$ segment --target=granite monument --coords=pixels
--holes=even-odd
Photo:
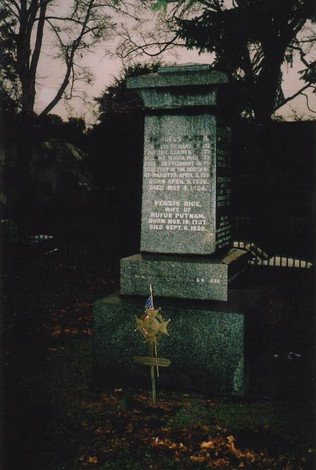
[[[230,127],[221,117],[220,97],[228,83],[227,76],[204,64],[189,64],[180,66],[161,67],[157,73],[129,78],[126,85],[139,93],[143,100],[145,112],[142,207],[140,253],[121,260],[120,291],[100,300],[95,307],[94,314],[96,371],[99,377],[139,385],[147,376],[134,364],[131,357],[141,353],[142,347],[132,333],[134,318],[141,310],[149,290],[149,284],[153,285],[157,307],[161,307],[165,317],[171,318],[168,341],[159,344],[161,355],[171,359],[171,365],[161,379],[164,387],[203,391],[226,395],[243,395],[246,389],[249,352],[255,336],[247,333],[250,324],[255,321],[260,301],[260,292],[238,288],[238,277],[246,268],[249,257],[246,251],[231,248],[230,202]]]
[[[211,70],[209,65],[184,65],[173,67],[161,67],[157,73],[128,79],[127,86],[138,91],[143,99],[146,113],[145,120],[142,211],[141,224],[141,254],[121,260],[121,294],[146,295],[149,283],[153,284],[161,296],[195,299],[228,300],[228,284],[242,271],[247,261],[247,255],[241,250],[227,250],[231,243],[230,204],[230,128],[222,121],[218,108],[218,89],[227,83],[227,75]]]

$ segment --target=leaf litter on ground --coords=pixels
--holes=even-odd
[[[310,404],[300,399],[255,399],[238,401],[185,393],[160,392],[156,406],[152,406],[150,392],[142,390],[126,390],[118,384],[114,390],[98,390],[93,383],[92,364],[92,314],[94,302],[113,288],[112,280],[91,276],[87,273],[76,279],[69,277],[38,282],[31,279],[19,280],[18,295],[7,304],[8,314],[5,326],[12,338],[23,336],[21,343],[7,344],[9,377],[9,387],[14,387],[8,410],[10,436],[18,436],[18,427],[12,420],[18,420],[20,411],[30,408],[33,418],[41,407],[52,411],[46,422],[39,425],[29,421],[26,426],[33,439],[31,451],[22,440],[19,442],[25,469],[35,469],[34,460],[38,461],[39,468],[58,470],[62,468],[76,469],[89,467],[104,469],[126,469],[220,468],[227,469],[250,468],[261,470],[308,470],[313,468],[315,448]],[[37,442],[43,446],[35,451]],[[31,458],[28,466],[26,457]]]

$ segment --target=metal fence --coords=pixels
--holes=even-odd
[[[312,262],[307,259],[302,259],[298,256],[292,256],[281,254],[271,256],[255,244],[255,243],[247,241],[234,241],[233,246],[237,248],[243,249],[251,253],[251,257],[249,261],[249,264],[257,266],[262,266],[278,268],[292,268],[311,269],[313,265]]]
[[[130,255],[137,251],[119,249],[115,247],[109,248],[106,243],[77,240],[66,241],[58,240],[51,234],[33,234],[29,235],[19,234],[11,220],[1,220],[2,260],[4,274],[21,270],[35,271],[84,270],[97,274],[112,276],[116,281],[119,277],[119,260],[123,257]],[[278,236],[284,233],[291,242],[286,244],[293,249],[286,248],[286,245],[277,251],[269,253],[252,239],[244,236],[253,233],[253,223],[250,216],[234,216],[233,221],[234,247],[248,251],[251,255],[249,262],[251,266],[262,273],[273,269],[311,270],[313,257],[312,252],[312,245],[308,242],[302,243],[302,238],[307,232],[308,221],[304,218],[276,218],[278,226]]]

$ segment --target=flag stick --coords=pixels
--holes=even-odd
[[[154,309],[153,295],[153,291],[151,283],[150,285],[150,290],[151,304],[151,308]]]
[[[151,308],[154,310],[153,292],[152,285],[153,284],[150,284],[150,290],[151,304]],[[157,357],[157,345],[155,342],[154,348],[154,352],[156,357]],[[160,367],[156,366],[156,371],[158,379],[159,377],[159,368]]]
[[[155,375],[154,366],[152,365],[150,366],[151,372],[151,377],[152,395],[152,399],[153,405],[156,405],[156,392]],[[151,345],[151,355],[153,358],[153,345]]]
[[[158,357],[157,350],[157,343],[155,343],[154,346],[155,357]],[[159,366],[157,364],[156,368],[157,376],[159,379]]]

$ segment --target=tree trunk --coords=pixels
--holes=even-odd
[[[34,119],[33,115],[25,114],[23,113],[19,124],[17,140],[17,148],[14,181],[14,192],[15,196],[13,201],[14,219],[21,234],[28,233],[31,229],[32,207],[32,187],[30,173],[30,165],[32,158],[32,150],[34,139]]]
[[[265,59],[264,64],[257,81],[256,86],[256,93],[257,101],[254,105],[255,117],[260,122],[269,122],[276,106],[276,100],[278,88],[279,88],[281,83],[280,70],[283,60],[284,54],[284,50],[276,45],[275,46],[271,45],[271,48],[265,50]]]

